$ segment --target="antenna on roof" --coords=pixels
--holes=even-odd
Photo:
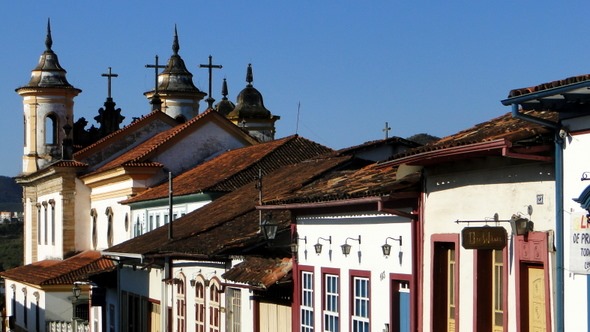
[[[295,134],[298,134],[299,119],[300,111],[300,102],[298,102],[297,116],[296,123],[296,129]]]

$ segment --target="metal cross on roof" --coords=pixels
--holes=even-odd
[[[385,122],[385,128],[381,130],[385,132],[385,138],[386,140],[390,137],[388,135],[389,131],[393,128],[389,127],[388,122]]]
[[[208,97],[206,100],[208,103],[208,107],[212,109],[215,99],[212,98],[212,71],[214,68],[217,69],[221,69],[223,65],[214,65],[212,62],[212,57],[210,54],[208,58],[209,60],[208,64],[200,64],[199,67],[202,68],[208,68],[208,76],[209,74],[208,81],[209,85],[208,86]]]
[[[103,77],[107,77],[108,83],[108,98],[111,99],[111,79],[114,77],[118,77],[118,74],[113,74],[111,70],[111,67],[108,67],[108,73],[104,73],[100,75]]]
[[[158,94],[158,69],[161,69],[167,67],[163,65],[159,65],[159,58],[157,54],[155,57],[155,65],[148,64],[144,66],[147,68],[154,68],[155,74],[155,86],[154,90],[155,94]]]

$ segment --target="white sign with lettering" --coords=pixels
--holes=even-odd
[[[571,233],[570,231],[571,236],[569,240],[570,246],[570,265],[569,269],[574,273],[583,274],[590,274],[590,226],[586,211],[581,212],[575,212],[571,214]]]

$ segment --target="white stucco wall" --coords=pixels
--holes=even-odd
[[[317,330],[321,328],[322,316],[321,304],[322,300],[322,268],[330,268],[339,269],[340,290],[341,326],[343,331],[348,330],[349,318],[351,314],[348,303],[351,298],[350,271],[357,270],[370,272],[370,309],[371,331],[381,331],[385,323],[389,323],[390,293],[390,273],[411,275],[412,271],[412,245],[411,222],[407,218],[380,213],[368,212],[356,214],[340,214],[297,217],[297,231],[299,239],[307,237],[307,245],[304,240],[299,240],[298,253],[298,264],[304,268],[312,268],[314,279],[314,318]],[[381,246],[385,243],[387,237],[397,238],[402,235],[402,243],[401,248],[398,241],[387,240],[391,247],[391,254],[388,258],[383,255]],[[341,247],[349,237],[357,239],[361,235],[361,242],[350,240],[346,242],[352,246],[349,256],[343,255]],[[324,240],[318,241],[323,245],[321,254],[317,255],[314,249],[319,237],[326,238],[331,236],[331,244]],[[402,253],[400,261],[400,250]]]
[[[564,121],[564,125],[574,132],[564,141],[563,163],[564,171],[563,203],[564,233],[564,327],[565,331],[574,330],[587,330],[589,326],[588,317],[589,303],[588,296],[590,279],[588,275],[575,273],[570,270],[570,255],[579,255],[579,251],[571,251],[572,237],[572,223],[579,222],[588,212],[581,208],[580,204],[573,201],[573,198],[578,198],[585,188],[590,185],[590,181],[582,181],[584,172],[590,172],[590,132],[575,132],[579,130],[587,130],[590,126],[590,117],[581,117],[568,121]]]
[[[449,170],[436,174],[426,173],[426,189],[423,218],[424,236],[424,282],[421,286],[423,290],[423,326],[425,330],[431,329],[432,309],[431,299],[432,295],[431,280],[436,277],[432,275],[432,235],[437,234],[459,234],[459,315],[460,319],[459,324],[460,331],[473,331],[475,305],[474,300],[475,283],[474,278],[474,259],[475,251],[464,249],[461,245],[460,235],[463,228],[468,226],[477,227],[487,223],[456,223],[457,220],[491,220],[487,225],[506,227],[508,235],[508,248],[512,240],[510,223],[494,224],[493,215],[497,212],[500,220],[509,220],[513,214],[519,213],[528,219],[527,206],[532,205],[533,212],[530,218],[534,223],[534,231],[554,230],[555,202],[554,176],[552,164],[531,164],[524,166],[503,166],[497,165],[473,171],[459,171]],[[515,287],[515,263],[513,249],[508,249],[508,261],[504,268],[508,269],[508,307],[505,312],[509,315],[509,331],[516,330],[516,317],[517,309]],[[537,195],[543,195],[543,204],[537,204]],[[554,253],[550,253],[550,261],[554,260]],[[550,275],[550,285],[553,285],[553,276]],[[555,266],[549,266],[550,271]]]

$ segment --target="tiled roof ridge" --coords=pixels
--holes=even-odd
[[[239,176],[239,173],[253,173],[257,174],[258,169],[263,169],[262,165],[269,165],[268,169],[273,169],[273,163],[276,167],[275,170],[279,168],[305,161],[305,160],[312,159],[322,156],[309,156],[302,160],[287,162],[280,162],[274,157],[280,154],[284,154],[287,152],[280,148],[299,144],[300,146],[304,144],[303,139],[309,144],[313,144],[317,145],[317,148],[325,148],[331,151],[325,153],[332,154],[333,150],[322,145],[302,137],[296,135],[292,135],[284,142],[267,153],[262,158],[245,168],[240,172],[233,175],[226,180]],[[288,153],[288,157],[292,157],[296,154]],[[251,181],[241,185],[245,185],[255,180],[255,176]],[[310,150],[306,148],[306,152],[310,152]],[[216,185],[209,187],[212,188],[216,187]]]
[[[395,142],[402,143],[415,146],[420,145],[420,144],[401,137],[395,136],[386,139],[382,139],[367,141],[361,144],[356,145],[348,147],[347,147],[337,150],[338,152],[343,153],[354,150],[359,149],[361,149],[372,145],[385,144],[389,143],[390,142]]]
[[[140,154],[128,160],[115,164],[117,158],[99,168],[95,173],[102,172],[122,166],[137,164],[147,157],[152,154],[188,128],[197,123],[202,119],[209,116],[215,116],[215,111],[207,111],[198,115],[186,122],[173,127],[157,134],[148,139],[144,142],[140,143],[136,148],[140,147],[143,145],[153,144],[148,149]],[[158,166],[154,164],[153,166]]]
[[[506,113],[491,119],[474,125],[470,127],[421,146],[407,150],[391,157],[382,163],[388,163],[400,158],[419,154],[428,151],[442,150],[459,146],[465,146],[499,139],[497,132],[493,132],[483,137],[477,137],[478,133],[487,128],[503,128],[497,124],[506,121],[512,121],[504,129],[503,133],[510,133],[512,128],[518,128],[531,133],[530,137],[541,134],[544,128],[540,125],[517,118],[513,117],[511,112]],[[526,110],[522,113],[529,115],[534,113],[536,117],[544,119],[550,119],[556,116],[553,112],[530,110]]]
[[[163,195],[156,197],[149,197],[152,191],[159,189],[161,186],[166,185],[167,181],[166,180],[151,187],[134,197],[129,199],[121,202],[125,204],[135,202],[139,202],[143,201],[142,197],[149,196],[144,200],[148,200],[162,198],[165,196]],[[284,145],[288,142],[296,138],[296,135],[292,135],[270,142],[271,143],[278,143],[277,147],[268,153],[270,153],[277,148]],[[226,153],[238,152],[239,150],[248,149],[255,149],[260,148],[265,146],[262,144],[255,144],[257,145],[246,146],[227,151]],[[188,173],[192,171],[196,168],[200,167],[205,164],[199,164],[199,165],[173,177],[173,182],[180,179]],[[200,191],[204,191],[219,184],[217,183],[210,186],[202,188],[199,188]],[[220,154],[208,162],[212,162],[219,158],[223,158],[223,154]],[[225,179],[221,181],[228,181]],[[268,154],[263,157],[264,159]],[[186,194],[182,195],[179,196],[188,195]]]
[[[126,132],[131,128],[136,127],[142,125],[146,121],[151,118],[159,115],[159,113],[168,116],[164,113],[158,110],[154,110],[147,114],[143,115],[138,119],[132,122],[126,126],[100,139],[94,143],[74,153],[74,158],[101,144],[106,141],[111,139],[113,137],[118,136]]]
[[[590,74],[584,74],[582,75],[572,76],[564,79],[552,81],[529,87],[514,89],[510,91],[508,97],[510,98],[519,96],[551,89],[581,82],[590,80]]]
[[[89,276],[98,272],[111,270],[115,267],[114,262],[101,256],[100,252],[89,250],[77,254],[66,259],[60,260],[50,259],[36,262],[9,270],[0,273],[1,276],[8,279],[31,283],[37,285],[51,285],[70,284],[75,281],[85,279]]]
[[[231,161],[234,158],[240,158],[240,154],[247,153],[249,150],[256,154],[259,159],[247,165],[237,167],[227,174],[225,178],[218,180],[214,183],[203,184],[202,186],[194,187],[194,191],[204,191],[227,192],[232,191],[255,180],[258,174],[259,168],[265,172],[271,171],[289,164],[300,162],[303,158],[306,159],[317,157],[325,150],[325,153],[334,153],[331,149],[295,134],[272,141],[250,146],[241,147],[231,150],[219,155],[211,160],[174,177],[173,181],[181,181],[192,175],[195,171],[204,167],[215,167],[209,163],[215,163]],[[167,197],[167,193],[164,193],[166,183],[162,182],[130,199],[123,202],[125,204]],[[177,197],[192,194],[181,190],[182,194],[177,194]]]
[[[209,112],[205,112],[198,115],[186,122],[162,132],[157,134],[145,142],[146,143],[152,140],[157,141],[160,137],[164,138],[158,142],[152,147],[142,154],[138,156],[131,160],[132,162],[136,162],[146,157],[178,135],[198,121],[211,113]]]

